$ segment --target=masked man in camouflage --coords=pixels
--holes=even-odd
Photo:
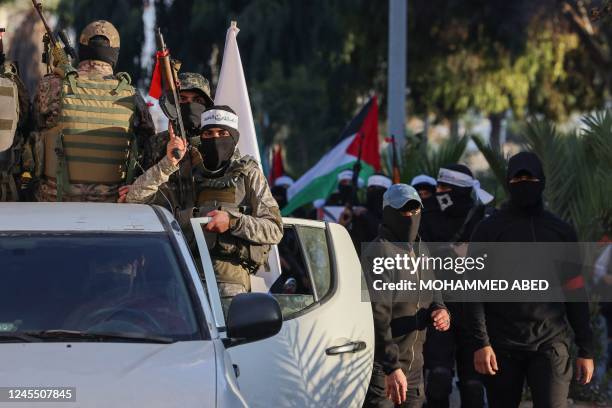
[[[180,83],[180,108],[185,130],[187,134],[189,154],[180,161],[179,170],[170,176],[170,182],[160,187],[160,191],[151,202],[168,208],[170,211],[193,203],[194,199],[191,179],[193,162],[198,160],[199,154],[194,146],[199,144],[200,134],[200,120],[203,112],[215,104],[210,95],[210,88],[208,80],[198,73],[185,72],[178,75]],[[146,170],[159,162],[166,155],[166,146],[170,139],[168,131],[163,131],[158,133],[145,144],[143,166]],[[128,186],[119,188],[119,202],[125,202],[126,195],[129,190]],[[163,95],[160,99],[160,107],[170,102]],[[182,183],[184,188],[180,191],[178,183]]]
[[[193,216],[208,216],[212,218],[205,228],[205,234],[220,290],[221,296],[233,296],[239,293],[250,291],[250,275],[267,261],[270,246],[279,243],[283,234],[282,220],[279,208],[271,193],[265,177],[256,161],[250,156],[242,156],[236,147],[239,139],[238,118],[232,109],[226,106],[213,106],[201,115],[201,134],[195,151],[197,158],[193,161],[194,191],[195,201],[177,215],[187,234],[190,227],[186,220]],[[173,156],[174,149],[179,149],[181,158],[185,154],[187,146],[181,138],[176,137],[170,127],[170,138],[165,157],[136,180],[127,193],[127,203],[150,203],[161,186],[168,182],[171,175],[177,171],[180,160]]]
[[[119,33],[111,23],[101,20],[90,23],[85,27],[79,38],[79,64],[76,70],[71,67],[56,65],[53,73],[45,76],[40,82],[34,104],[34,113],[38,128],[34,134],[35,152],[39,184],[35,194],[38,201],[48,201],[115,202],[118,197],[118,186],[131,182],[144,141],[154,134],[154,125],[144,101],[131,85],[129,74],[113,72],[118,59],[120,43]]]
[[[19,201],[29,179],[23,175],[29,175],[34,166],[30,149],[26,139],[29,110],[29,99],[27,91],[19,76],[16,64],[9,61],[1,61],[0,66],[0,202],[7,201]],[[4,55],[0,54],[0,59],[4,60]]]

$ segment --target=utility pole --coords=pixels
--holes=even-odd
[[[407,67],[406,63],[407,39],[407,0],[389,0],[388,71],[388,94],[387,99],[388,129],[389,135],[394,135],[398,142],[398,146],[401,150],[405,144],[406,100],[406,79]]]

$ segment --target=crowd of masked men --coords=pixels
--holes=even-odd
[[[270,246],[280,242],[283,232],[280,210],[286,201],[286,191],[292,181],[287,177],[279,178],[271,190],[257,162],[251,156],[242,156],[236,147],[239,139],[238,117],[231,107],[214,105],[207,80],[198,73],[180,73],[180,108],[188,138],[178,138],[172,128],[156,134],[146,103],[132,87],[129,75],[113,71],[119,57],[120,37],[110,22],[96,21],[86,26],[79,38],[79,63],[69,76],[65,70],[54,70],[42,78],[31,103],[13,63],[5,62],[0,75],[0,94],[14,111],[1,110],[0,131],[0,201],[156,203],[174,212],[187,235],[189,218],[200,215],[212,217],[205,230],[222,297],[250,291],[249,275],[266,261]],[[589,309],[585,303],[447,304],[432,298],[413,303],[372,302],[376,336],[374,368],[365,403],[367,407],[408,406],[448,407],[455,376],[463,407],[518,407],[526,381],[536,407],[565,407],[572,373],[582,385],[589,382],[593,373],[593,337],[588,322]],[[385,175],[375,174],[367,180],[365,204],[346,206],[338,220],[348,228],[359,252],[362,242],[470,242],[576,242],[574,229],[545,209],[542,197],[546,177],[536,155],[523,152],[511,158],[506,172],[510,199],[497,211],[483,204],[490,200],[464,164],[445,165],[435,179],[425,174],[415,178],[411,185],[393,184]],[[327,202],[340,207],[350,200],[353,178],[350,171],[339,174],[338,190]],[[576,361],[570,361],[570,342],[574,341],[578,349]]]
[[[376,339],[374,368],[364,407],[449,407],[455,381],[462,407],[518,407],[527,384],[535,407],[566,407],[572,377],[580,384],[590,383],[594,369],[594,347],[587,302],[553,303],[444,303],[442,298],[419,298],[419,304],[391,298],[372,301]],[[577,242],[577,237],[572,227],[544,208],[545,175],[539,158],[533,153],[521,152],[509,159],[506,179],[510,198],[497,209],[487,204],[493,199],[481,186],[468,167],[460,163],[442,166],[436,178],[423,174],[414,178],[410,184],[395,184],[383,174],[374,174],[356,185],[365,189],[364,205],[354,205],[353,174],[348,170],[338,174],[338,189],[320,208],[346,206],[337,220],[349,230],[358,252],[364,243],[447,243],[448,252],[436,255],[458,256],[457,248],[470,242]],[[292,180],[283,177],[272,190],[281,203]],[[572,341],[576,345],[577,356],[570,355]],[[572,290],[585,291],[580,285]]]

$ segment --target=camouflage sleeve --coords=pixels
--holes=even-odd
[[[169,140],[169,136],[168,131],[163,131],[153,135],[144,141],[144,146],[142,150],[142,165],[145,170],[151,167],[157,163],[165,156],[166,152],[166,146]]]
[[[48,74],[41,79],[38,86],[34,100],[33,107],[33,116],[37,126],[40,129],[48,129],[53,127],[58,123],[60,110],[61,98],[62,81],[60,77],[54,74]]]
[[[252,209],[252,214],[248,215],[232,211],[230,213],[230,218],[233,218],[232,223],[231,234],[255,243],[262,244],[275,244],[279,243],[283,235],[282,219],[278,205],[271,193],[267,180],[259,167],[253,166],[245,181],[245,185],[248,190],[247,193]]]
[[[140,151],[146,153],[147,149],[146,146],[149,141],[155,134],[155,127],[148,107],[142,96],[138,92],[134,95],[135,111],[132,121],[132,127],[137,140]]]
[[[171,174],[178,170],[178,166],[173,165],[167,157],[164,157],[161,161],[149,169],[143,174],[137,178],[130,188],[126,198],[126,202],[131,203],[149,203],[154,200],[160,186],[167,182]]]

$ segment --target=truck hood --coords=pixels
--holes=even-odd
[[[210,407],[215,405],[216,395],[216,365],[213,341],[190,341],[171,344],[115,343],[0,343],[0,385],[7,387],[43,386],[48,387],[76,387],[76,404],[66,402],[65,406],[118,408],[123,407]]]

